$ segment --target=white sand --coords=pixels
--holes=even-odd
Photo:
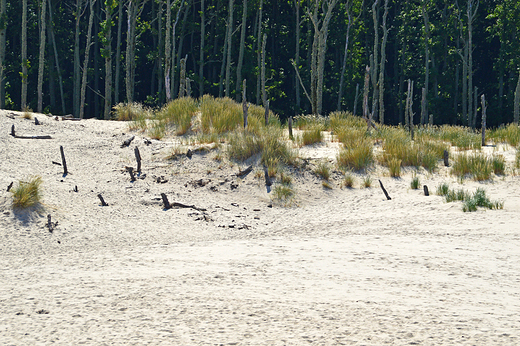
[[[242,180],[232,175],[242,168],[213,160],[216,151],[174,161],[163,160],[175,144],[173,138],[144,145],[144,134],[129,132],[125,123],[88,120],[73,122],[37,115],[43,125],[37,126],[30,120],[6,117],[12,112],[0,111],[0,121],[0,345],[80,344],[99,345],[411,345],[516,345],[520,343],[520,177],[509,174],[484,184],[466,180],[462,185],[441,166],[436,174],[419,173],[420,182],[429,186],[431,197],[410,189],[411,169],[399,179],[390,178],[382,168],[373,173],[373,188],[361,189],[359,175],[354,189],[339,189],[340,174],[333,174],[335,189],[327,191],[309,170],[294,175],[299,206],[269,208],[270,196],[254,171]],[[470,191],[483,186],[490,198],[504,200],[504,209],[463,213],[460,202],[447,203],[433,192],[442,181]],[[43,206],[26,211],[13,211],[7,185],[37,174],[43,178]],[[329,143],[301,149],[302,157],[335,159],[336,143]],[[136,167],[133,149],[137,145],[141,152],[144,178],[131,183],[124,166]],[[193,209],[163,209],[160,195],[164,191],[170,200],[207,209],[204,213]],[[52,135],[50,140],[20,139],[8,135],[13,123],[18,135]],[[63,144],[69,172],[64,178],[62,168],[51,161],[61,162],[59,146]],[[48,213],[59,223],[52,234],[46,227]],[[510,161],[514,160],[514,150],[484,148],[499,151]],[[387,202],[376,179],[381,180],[393,199]],[[136,136],[130,147],[120,148],[121,143],[132,135]],[[109,206],[102,207],[96,194],[101,193]],[[155,178],[163,176],[169,182],[157,183]],[[202,178],[205,186],[190,184]]]

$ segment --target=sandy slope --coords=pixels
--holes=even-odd
[[[465,181],[462,187],[471,191],[482,185],[492,199],[505,200],[504,210],[463,213],[460,203],[445,204],[442,198],[409,189],[411,172],[399,179],[388,178],[383,171],[374,172],[374,187],[350,189],[339,189],[339,179],[334,190],[324,190],[319,180],[307,170],[294,174],[298,197],[298,207],[268,207],[270,195],[254,172],[239,180],[234,174],[241,168],[214,160],[215,151],[173,161],[163,159],[178,143],[173,138],[145,145],[142,134],[129,132],[124,123],[90,120],[70,122],[39,115],[40,127],[21,117],[9,118],[4,110],[0,114],[0,269],[0,345],[62,344],[267,345],[412,345],[517,345],[520,341],[520,225],[520,177],[508,175],[487,183]],[[44,179],[44,205],[32,211],[13,211],[5,188],[9,183],[38,174]],[[336,147],[335,142],[301,149],[302,157],[334,159]],[[420,172],[419,177],[433,191],[442,181],[460,187],[442,166],[434,176]],[[133,149],[137,145],[142,153],[144,178],[131,183],[124,166],[135,166]],[[207,209],[163,209],[159,196],[164,192],[173,201]],[[50,140],[17,139],[8,135],[13,123],[19,135],[52,135]],[[62,168],[51,161],[61,162],[59,146],[63,144],[70,173],[64,178]],[[48,213],[59,224],[52,234],[45,228]],[[393,199],[387,201],[376,183],[381,180]],[[136,136],[130,147],[119,147],[131,134]],[[102,194],[110,206],[101,207],[98,194]],[[514,160],[514,152],[502,151],[508,160]]]

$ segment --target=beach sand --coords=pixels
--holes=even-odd
[[[414,169],[405,169],[401,178],[391,178],[381,166],[372,172],[372,188],[361,188],[361,175],[357,175],[354,189],[340,188],[341,174],[332,172],[332,189],[325,189],[310,168],[293,172],[296,200],[288,207],[272,201],[272,192],[267,191],[260,166],[241,179],[236,174],[250,163],[237,164],[219,160],[216,149],[196,151],[191,158],[165,159],[173,150],[197,149],[200,145],[184,146],[175,137],[149,143],[144,133],[129,131],[127,123],[95,120],[70,121],[38,114],[39,127],[18,112],[0,111],[0,345],[453,345],[516,345],[520,343],[520,177],[510,173],[481,183],[466,179],[461,183],[439,161],[439,168],[433,175],[421,170],[416,175],[430,189],[430,196],[409,187]],[[448,203],[434,193],[438,185],[445,182],[471,192],[482,186],[491,199],[504,201],[504,209],[464,213],[460,202]],[[42,205],[25,210],[12,209],[8,184],[41,175],[43,192]],[[319,159],[334,161],[338,148],[337,143],[329,141],[300,149],[300,156],[312,163]],[[142,172],[133,183],[125,167],[136,167],[134,148],[138,146],[142,159]],[[499,145],[482,150],[502,154],[512,167],[515,150]],[[196,207],[164,209],[160,193],[166,194],[170,202]],[[19,136],[51,135],[52,139],[26,139],[9,136],[13,124]],[[60,145],[64,148],[69,173],[64,176],[61,164]],[[51,233],[47,226],[48,214],[57,225]],[[392,198],[387,200],[379,186],[379,178]],[[120,145],[129,137],[136,136],[128,148]],[[109,204],[102,207],[98,194]]]

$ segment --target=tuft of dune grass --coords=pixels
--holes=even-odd
[[[42,178],[38,176],[33,177],[28,181],[19,181],[17,186],[10,190],[13,200],[13,207],[22,209],[30,207],[35,205],[39,203],[41,199],[41,191],[40,187],[42,183]]]

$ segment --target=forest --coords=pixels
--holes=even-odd
[[[518,121],[520,93],[520,1],[510,0],[236,0],[0,0],[0,108],[36,111],[57,114],[72,114],[76,117],[110,119],[113,105],[136,102],[155,108],[183,95],[197,98],[207,94],[241,101],[244,85],[247,102],[266,105],[283,119],[300,114],[326,114],[338,110],[345,110],[360,115],[366,107],[377,122],[394,125],[404,123],[405,112],[411,108],[414,123],[450,124],[480,127],[481,96],[486,95],[488,127]]]

